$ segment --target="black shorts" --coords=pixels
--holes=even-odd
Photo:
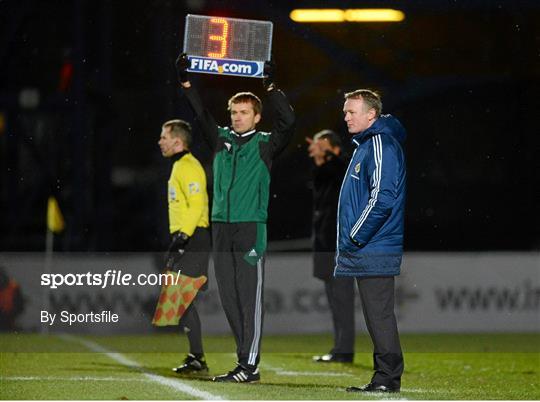
[[[202,275],[206,276],[208,278],[208,270],[209,258],[211,250],[211,238],[209,229],[205,228],[197,227],[187,244],[183,255],[176,253],[173,265],[175,273],[180,270],[182,274],[192,277],[198,277]],[[202,290],[206,290],[208,286],[208,280],[201,289]]]

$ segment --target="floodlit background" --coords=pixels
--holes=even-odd
[[[356,364],[323,366],[312,363],[310,356],[328,352],[332,346],[332,323],[322,282],[312,277],[311,228],[311,167],[304,138],[326,128],[335,130],[349,143],[342,115],[343,93],[360,88],[378,89],[382,94],[385,112],[397,115],[409,132],[406,147],[408,174],[405,250],[402,275],[396,280],[396,310],[406,362],[401,399],[539,399],[538,362],[540,326],[540,245],[538,199],[538,118],[540,81],[540,2],[533,0],[373,1],[107,0],[0,0],[0,272],[0,328],[9,331],[0,335],[0,399],[335,399],[358,398],[345,392],[344,386],[366,384],[371,376],[371,343],[356,299]],[[273,165],[269,222],[269,246],[265,282],[265,316],[260,387],[232,387],[205,381],[178,379],[169,369],[180,363],[188,346],[176,327],[155,329],[150,325],[160,286],[123,286],[100,289],[87,286],[50,289],[40,284],[41,273],[95,273],[115,269],[134,274],[160,272],[168,242],[166,186],[171,164],[161,157],[157,143],[163,121],[178,117],[194,122],[187,102],[179,96],[174,61],[182,47],[185,17],[188,13],[273,21],[273,53],[277,68],[277,81],[296,110],[297,125],[293,140]],[[211,376],[232,369],[234,347],[211,268],[209,290],[197,298]],[[247,90],[263,96],[260,79],[191,74],[191,78],[218,122],[228,124],[226,101],[235,92]],[[73,312],[112,311],[122,317],[118,325],[48,325],[40,322],[41,310]],[[358,22],[365,8],[390,8],[393,22]],[[212,184],[210,153],[196,129],[193,152],[202,162]],[[333,12],[305,14],[296,10],[329,7]],[[268,115],[263,115],[262,129],[270,129]],[[46,216],[48,208],[52,217],[48,232]],[[304,21],[314,16],[327,22]]]
[[[162,121],[175,117],[192,120],[192,114],[178,94],[173,62],[182,46],[185,15],[189,13],[269,20],[274,23],[273,54],[278,67],[277,80],[297,111],[297,131],[291,143],[273,166],[269,227],[269,241],[295,240],[278,248],[309,250],[311,212],[310,163],[303,138],[327,127],[347,136],[341,112],[343,93],[360,87],[375,88],[382,92],[385,111],[397,115],[407,128],[408,186],[405,250],[410,251],[478,251],[539,249],[538,216],[534,193],[537,183],[534,155],[538,148],[539,38],[540,4],[535,1],[395,1],[331,2],[334,9],[385,7],[401,10],[406,18],[400,22],[350,22],[298,23],[290,19],[292,9],[327,7],[326,1],[230,1],[200,0],[178,1],[22,1],[0,1],[0,156],[1,251],[39,251],[45,248],[45,215],[48,195],[56,194],[67,228],[53,239],[56,251],[161,251],[168,243],[164,188],[169,170],[156,145]],[[226,100],[238,90],[251,90],[262,96],[261,80],[193,74],[192,78],[218,121],[227,125]],[[194,152],[210,170],[211,156],[204,143],[197,138]]]
[[[194,14],[266,20],[274,22],[273,53],[277,68],[277,81],[296,110],[297,122],[295,136],[273,165],[269,222],[269,249],[266,284],[267,332],[331,332],[331,322],[322,283],[311,276],[311,163],[304,138],[326,128],[335,130],[350,144],[342,117],[343,93],[363,86],[381,91],[385,111],[396,115],[407,129],[408,188],[404,268],[397,284],[397,308],[401,329],[412,332],[503,331],[539,331],[540,282],[538,202],[534,196],[538,183],[534,156],[538,149],[538,94],[540,90],[540,4],[534,1],[378,2],[332,2],[332,12],[319,11],[327,2],[307,1],[292,2],[191,0],[187,1],[0,1],[0,168],[0,251],[0,263],[22,287],[26,308],[16,324],[27,330],[41,329],[37,314],[45,305],[82,311],[96,307],[125,309],[131,320],[117,331],[146,330],[159,287],[107,289],[102,293],[87,287],[49,292],[38,282],[40,272],[90,267],[93,271],[111,268],[154,273],[162,269],[162,253],[168,245],[166,185],[171,166],[161,155],[157,144],[162,122],[176,117],[193,122],[193,113],[178,92],[174,60],[182,48],[186,14]],[[218,123],[229,124],[226,100],[237,91],[248,90],[264,96],[260,79],[190,74]],[[210,291],[200,300],[208,332],[228,332],[212,274]],[[47,232],[46,217],[49,197],[54,195],[64,220],[57,222],[56,233]],[[203,162],[211,183],[211,154],[195,128],[194,154]],[[388,8],[397,21],[363,22],[361,9]],[[264,114],[261,128],[270,129],[270,118]]]

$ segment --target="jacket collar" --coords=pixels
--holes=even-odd
[[[381,115],[368,129],[356,134],[352,138],[352,142],[355,147],[359,146],[362,142],[371,137],[378,134],[385,134],[390,135],[403,144],[406,138],[406,132],[400,121],[388,113],[387,115]]]
[[[241,137],[241,138],[249,136],[255,133],[256,131],[256,129],[251,130],[241,134],[237,133],[231,128],[230,130],[232,134],[236,136],[237,137]]]
[[[170,157],[171,161],[175,162],[181,159],[185,155],[190,153],[191,152],[187,150],[183,150],[185,151],[182,151],[173,155]]]

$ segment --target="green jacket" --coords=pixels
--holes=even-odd
[[[294,113],[285,96],[280,90],[274,89],[268,93],[268,103],[274,111],[274,120],[271,132],[263,132],[254,130],[240,135],[236,133],[229,127],[219,127],[209,112],[204,108],[196,90],[192,87],[183,90],[195,114],[202,131],[215,153],[213,164],[213,198],[211,220],[215,222],[255,222],[266,223],[268,213],[270,174],[273,159],[286,147],[293,133],[294,119]]]

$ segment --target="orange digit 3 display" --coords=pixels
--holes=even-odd
[[[213,16],[205,16],[188,14],[186,18],[183,51],[187,54],[190,65],[188,71],[192,72],[263,78],[264,62],[270,60],[272,41],[273,26],[272,22]]]

